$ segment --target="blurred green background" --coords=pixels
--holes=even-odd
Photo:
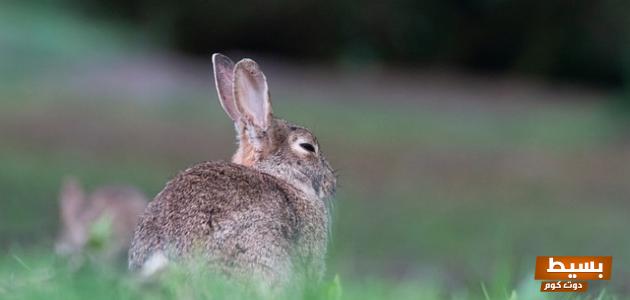
[[[256,58],[268,77],[276,114],[313,129],[339,177],[327,281],[339,273],[346,298],[535,299],[555,296],[540,294],[533,273],[536,255],[613,255],[614,263],[612,281],[592,283],[588,298],[600,295],[622,298],[630,296],[630,203],[629,74],[630,5],[623,1],[366,1],[358,4],[351,1],[196,1],[168,3],[145,1],[4,1],[0,3],[0,259],[0,298],[58,297],[66,299],[92,297],[135,299],[145,294],[117,275],[95,271],[88,276],[62,273],[50,255],[59,224],[57,198],[62,178],[72,173],[90,190],[109,183],[133,184],[152,198],[175,173],[201,160],[227,160],[235,149],[232,124],[220,108],[211,77],[210,53],[223,52],[235,59],[245,56]]]

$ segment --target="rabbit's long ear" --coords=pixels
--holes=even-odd
[[[65,179],[60,194],[60,214],[62,223],[69,228],[72,228],[76,226],[78,222],[78,218],[84,204],[84,194],[77,180],[70,177]]]
[[[264,74],[255,61],[246,58],[239,61],[236,65],[234,71],[234,100],[244,122],[248,125],[254,125],[259,128],[265,130],[268,128],[272,119],[272,111],[268,88],[266,78]]]
[[[226,56],[216,52],[212,57],[215,83],[221,106],[229,117],[236,123],[240,117],[240,114],[235,104],[233,90],[234,82],[233,78],[234,74],[234,63]]]

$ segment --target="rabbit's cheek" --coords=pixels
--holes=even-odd
[[[312,182],[312,187],[315,192],[316,196],[317,194],[319,198],[322,198],[323,196],[322,189],[321,191],[321,186],[319,178],[315,178]]]

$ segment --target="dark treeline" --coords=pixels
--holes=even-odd
[[[410,63],[416,65],[436,64],[484,71],[510,71],[559,79],[615,86],[623,85],[626,81],[627,58],[630,53],[630,1],[620,0],[595,1],[591,0],[461,0],[457,1],[427,0],[354,1],[342,0],[294,1],[283,0],[249,1],[242,0],[222,1],[199,0],[162,2],[145,0],[66,0],[90,15],[127,20],[165,38],[174,47],[187,53],[204,55],[216,49],[242,49],[278,54],[303,59],[369,62],[374,61],[398,64]]]

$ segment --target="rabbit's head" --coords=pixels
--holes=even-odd
[[[67,178],[64,182],[59,196],[61,229],[60,233],[55,245],[56,252],[60,255],[69,255],[78,253],[83,248],[87,241],[88,235],[85,225],[80,216],[84,206],[85,200],[85,196],[76,179],[72,178]]]
[[[334,172],[321,151],[316,138],[308,129],[288,122],[273,116],[270,96],[265,75],[254,60],[245,58],[235,64],[227,57],[221,54],[213,54],[213,61],[215,82],[221,105],[234,124],[237,132],[238,149],[232,158],[232,162],[254,168],[274,176],[283,180],[309,195],[313,195],[321,199],[329,198],[335,193],[336,180]]]

